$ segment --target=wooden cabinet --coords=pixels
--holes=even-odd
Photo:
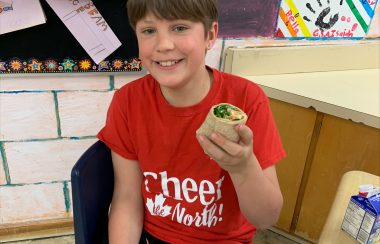
[[[290,231],[298,194],[300,189],[305,163],[310,145],[317,113],[314,109],[308,109],[297,106],[274,99],[270,99],[270,104],[282,141],[287,157],[279,163],[278,163],[276,167],[279,180],[284,199],[284,204],[282,213],[277,224],[278,227],[288,232]]]
[[[286,151],[288,156],[277,165],[277,171],[281,188],[284,198],[284,206],[277,227],[282,230],[313,242],[317,242],[333,202],[338,185],[343,174],[348,171],[355,170],[363,171],[380,176],[380,130],[359,123],[318,112],[310,108],[305,108],[292,104],[274,99],[270,99],[271,108]]]
[[[318,138],[306,186],[302,201],[295,232],[298,235],[310,240],[316,241],[319,237],[333,202],[337,188],[341,178],[345,172],[353,170],[359,170],[380,176],[380,130],[375,128],[336,117],[324,114],[322,124]],[[380,186],[380,181],[377,185]]]

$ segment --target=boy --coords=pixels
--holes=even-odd
[[[216,0],[129,0],[127,4],[129,21],[137,36],[139,47],[139,56],[150,74],[142,78],[127,84],[115,93],[107,115],[106,125],[97,136],[111,148],[115,175],[115,187],[110,211],[109,234],[110,243],[149,243],[250,243],[256,228],[267,228],[276,222],[282,207],[282,199],[274,164],[285,155],[270,112],[267,98],[259,87],[253,83],[238,77],[220,72],[205,65],[205,55],[215,42],[218,30]],[[223,102],[230,103],[244,110],[249,116],[247,124],[235,127],[241,140],[236,144],[215,133],[209,138],[202,135],[197,137],[196,132],[205,118],[211,106]]]

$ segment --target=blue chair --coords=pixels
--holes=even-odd
[[[114,186],[114,178],[111,154],[110,150],[102,141],[98,141],[88,148],[76,163],[72,169],[71,174],[71,178],[74,222],[75,240],[75,244],[85,244],[108,243],[108,218],[109,208],[112,198]]]

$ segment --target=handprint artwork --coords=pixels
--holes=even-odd
[[[375,11],[378,0],[292,0],[283,0],[279,9],[278,26],[274,37],[281,38],[360,38],[365,36],[368,30]]]

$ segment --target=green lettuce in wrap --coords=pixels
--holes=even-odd
[[[209,137],[214,130],[219,133],[228,139],[235,142],[239,141],[239,136],[235,130],[235,126],[239,124],[245,124],[247,120],[248,116],[239,108],[231,104],[227,103],[221,103],[212,107],[207,115],[205,120],[200,127],[196,132],[197,135],[201,134],[205,135]]]

